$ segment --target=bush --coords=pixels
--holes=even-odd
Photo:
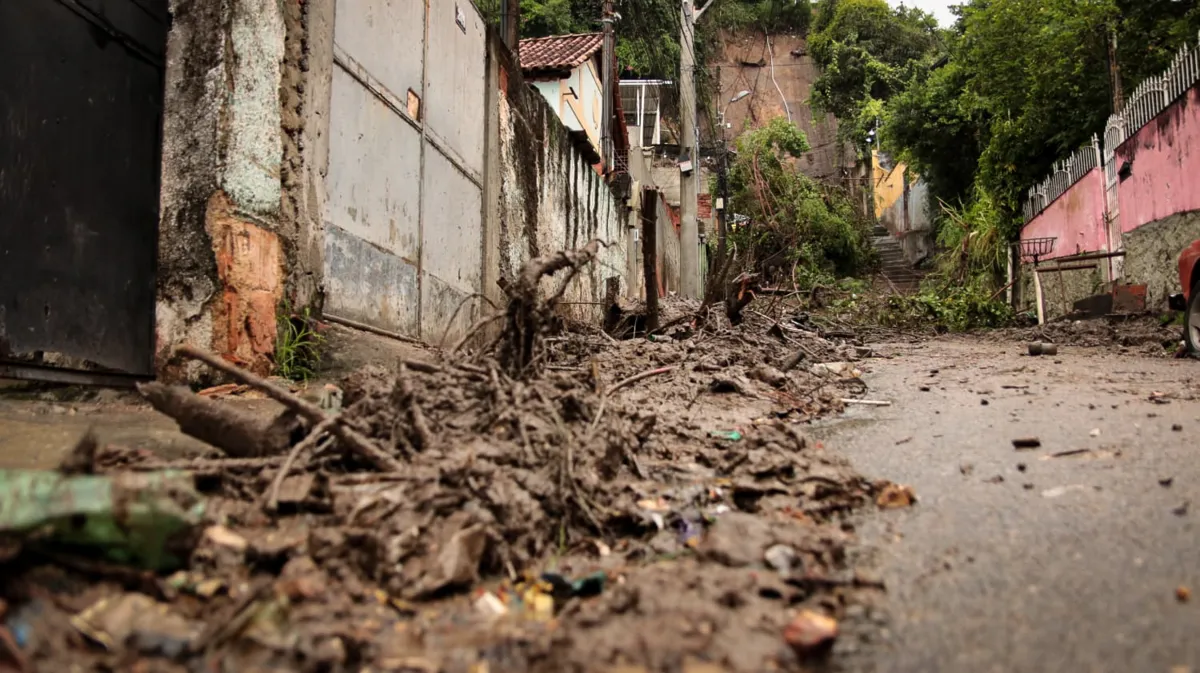
[[[737,141],[737,155],[730,165],[729,178],[732,211],[749,219],[743,225],[731,227],[730,240],[746,267],[762,274],[766,280],[779,282],[792,275],[813,285],[829,283],[830,278],[854,275],[868,269],[875,261],[869,238],[870,223],[857,213],[852,202],[841,189],[818,184],[797,170],[793,161],[809,149],[807,138],[795,125],[783,118],[774,118],[765,126],[745,133]]]
[[[989,327],[1001,327],[1010,323],[1014,317],[1012,309],[1004,302],[992,299],[993,290],[973,285],[954,287],[927,287],[915,295],[893,295],[888,297],[885,311],[880,316],[880,323],[891,326],[928,326],[931,321],[938,327],[951,331],[965,331],[969,329]]]

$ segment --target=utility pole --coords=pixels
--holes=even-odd
[[[1118,59],[1117,36],[1115,27],[1110,29],[1109,50],[1109,64],[1113,102],[1113,114],[1120,113],[1123,108],[1123,94],[1120,70]]]
[[[615,170],[614,144],[612,140],[613,116],[614,76],[615,50],[613,25],[614,19],[613,0],[604,0],[602,16],[603,34],[602,63],[602,98],[601,146],[602,158],[607,171]]]
[[[681,227],[680,276],[682,296],[700,299],[702,288],[699,266],[698,183],[700,171],[699,138],[696,121],[697,109],[694,34],[695,23],[712,2],[699,9],[695,9],[691,0],[682,0],[680,69],[681,151],[680,179]]]
[[[518,55],[518,48],[520,36],[520,0],[501,0],[501,36],[504,43],[514,55]]]

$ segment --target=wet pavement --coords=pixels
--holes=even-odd
[[[1158,358],[1110,349],[1065,347],[1053,359],[1024,356],[1021,344],[959,340],[886,348],[898,357],[872,361],[865,377],[874,398],[894,401],[891,407],[857,409],[817,430],[822,439],[849,457],[860,473],[912,485],[921,501],[916,508],[865,515],[860,529],[889,587],[890,624],[853,670],[904,671],[1200,671],[1200,597],[1182,603],[1175,594],[1180,586],[1200,591],[1200,441],[1200,402],[1195,401],[1200,362]],[[1041,448],[1015,451],[1011,439],[1039,437]]]

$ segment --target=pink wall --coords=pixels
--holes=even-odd
[[[1024,226],[1020,236],[1022,240],[1046,237],[1057,237],[1053,252],[1042,259],[1050,259],[1106,249],[1104,176],[1101,168],[1096,168],[1088,173],[1051,204],[1040,214]]]
[[[1132,160],[1132,172],[1118,184],[1118,196],[1121,230],[1126,232],[1177,213],[1200,210],[1200,87],[1194,87],[1179,100],[1152,120],[1136,134],[1116,149],[1116,163],[1119,168]]]

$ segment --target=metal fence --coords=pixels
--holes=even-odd
[[[1091,146],[1082,148],[1068,159],[1055,165],[1055,170],[1044,182],[1031,188],[1024,209],[1025,222],[1030,221],[1089,171],[1099,165],[1104,166],[1106,179],[1106,203],[1110,222],[1115,220],[1119,211],[1116,194],[1118,168],[1115,164],[1116,148],[1136,133],[1191,88],[1200,81],[1200,47],[1185,44],[1177,54],[1171,66],[1161,75],[1148,78],[1136,88],[1121,110],[1110,117],[1105,129],[1102,154],[1097,138],[1093,136]]]
[[[1090,144],[1083,147],[1066,159],[1055,163],[1053,172],[1040,184],[1033,187],[1029,190],[1024,209],[1025,222],[1028,222],[1046,209],[1050,204],[1091,171],[1101,165],[1100,142],[1097,136],[1093,135]]]

